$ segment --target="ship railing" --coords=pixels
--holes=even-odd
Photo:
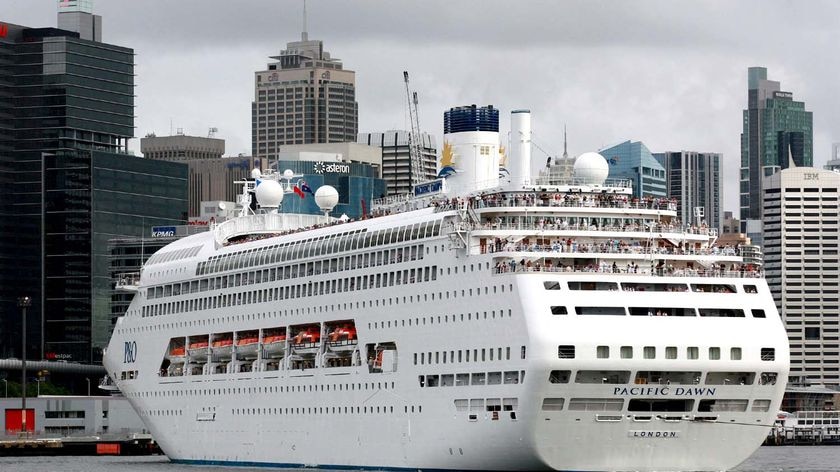
[[[653,233],[666,233],[689,236],[712,236],[715,228],[659,224],[651,226],[631,224],[625,225],[605,225],[581,224],[570,224],[562,222],[552,222],[548,221],[538,222],[534,224],[508,223],[496,221],[491,221],[472,226],[472,230],[517,230],[540,231],[572,231],[635,232],[648,234]]]
[[[636,266],[631,268],[624,267],[598,266],[577,267],[567,266],[562,267],[540,266],[523,267],[520,263],[514,264],[501,262],[496,265],[493,274],[498,275],[528,273],[577,273],[623,275],[637,275],[671,277],[698,277],[721,278],[764,278],[764,273],[759,270],[725,270],[675,269],[655,268],[649,269]]]
[[[141,277],[139,272],[122,273],[115,279],[114,283],[116,289],[129,290],[135,290],[139,286]]]
[[[577,193],[562,193],[520,192],[514,193],[499,192],[451,198],[439,198],[431,200],[429,206],[434,206],[440,211],[458,209],[465,203],[472,209],[516,207],[548,207],[626,209],[660,210],[677,211],[678,207],[676,199],[654,198],[648,198],[640,199],[618,194],[606,194],[588,195]]]
[[[243,235],[253,235],[254,240],[278,234],[286,233],[309,227],[315,227],[329,223],[323,215],[294,214],[273,213],[267,214],[248,215],[224,221],[215,227],[215,239],[218,245],[223,245],[233,237]]]
[[[622,243],[602,244],[584,244],[574,242],[570,244],[558,243],[550,245],[529,245],[508,243],[501,245],[490,244],[481,248],[480,253],[485,254],[508,252],[523,252],[544,253],[548,255],[567,254],[631,254],[635,255],[696,256],[718,256],[739,257],[739,250],[731,247],[720,248],[716,247],[696,249],[697,248],[681,249],[677,247],[671,248],[656,247],[652,248],[635,245],[627,245]]]

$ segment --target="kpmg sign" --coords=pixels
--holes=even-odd
[[[152,228],[152,238],[167,237],[174,237],[176,234],[176,226],[156,226]]]

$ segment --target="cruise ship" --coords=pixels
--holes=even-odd
[[[564,181],[529,183],[526,161],[508,177],[468,188],[469,170],[428,186],[414,197],[380,202],[369,217],[356,221],[326,215],[337,199],[335,189],[323,185],[315,196],[325,215],[286,214],[276,210],[294,182],[291,173],[254,172],[255,180],[243,182],[242,216],[169,244],[148,260],[136,284],[125,285],[136,294],[126,314],[118,320],[104,360],[108,373],[144,420],[165,453],[174,463],[376,470],[434,470],[719,471],[734,467],[755,452],[774,424],[789,371],[789,349],[785,331],[759,267],[744,262],[737,247],[717,247],[714,229],[681,224],[674,200],[633,197],[630,182],[606,180],[608,164],[598,153],[585,153],[576,160],[573,174]],[[527,161],[524,138],[511,157]]]

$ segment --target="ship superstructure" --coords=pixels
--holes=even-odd
[[[590,171],[605,166],[593,155],[578,160],[574,179],[550,185],[512,184],[465,193],[386,202],[368,220],[348,221],[317,215],[289,215],[261,209],[166,246],[146,263],[127,314],[119,320],[105,358],[108,372],[148,425],[164,452],[175,462],[293,467],[484,470],[725,470],[745,460],[764,440],[779,408],[789,368],[787,337],[760,269],[744,262],[737,247],[716,247],[714,229],[684,226],[677,220],[675,201],[633,198],[628,182],[610,182]],[[262,188],[246,183],[246,194]]]

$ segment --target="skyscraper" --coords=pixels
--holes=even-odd
[[[83,362],[96,361],[99,348],[105,344],[110,322],[108,301],[111,279],[108,270],[107,239],[141,230],[143,224],[164,224],[184,218],[186,209],[186,167],[180,164],[149,161],[127,154],[127,142],[133,136],[134,92],[133,50],[80,37],[83,33],[52,28],[36,28],[0,23],[0,202],[0,318],[0,357],[20,356],[20,313],[15,302],[19,296],[31,296],[32,306],[28,313],[27,350],[31,358],[62,359]],[[90,11],[74,11],[84,24]]]
[[[740,216],[743,232],[752,233],[761,229],[750,224],[749,220],[758,221],[762,220],[761,201],[763,179],[789,166],[789,155],[797,167],[813,166],[813,132],[812,113],[805,110],[804,102],[793,101],[793,93],[781,91],[780,82],[767,80],[767,69],[763,67],[750,67],[748,71],[748,107],[743,112],[743,131],[741,135]]]
[[[787,330],[790,343],[791,364],[790,377],[806,377],[812,383],[840,386],[840,373],[837,368],[840,361],[840,328],[838,319],[840,290],[840,262],[838,258],[840,226],[838,222],[838,189],[840,185],[840,174],[815,168],[793,167],[778,172],[765,180],[763,193],[765,265],[767,281]]]
[[[324,50],[322,40],[308,40],[308,34],[304,30],[300,41],[290,42],[278,56],[271,56],[278,61],[268,64],[266,70],[256,72],[254,98],[252,105],[252,154],[258,159],[275,158],[280,146],[287,144],[327,143],[336,142],[355,142],[358,129],[358,106],[355,100],[355,72],[344,69],[340,60],[333,58]]]
[[[721,210],[721,187],[720,183],[721,165],[721,154],[688,151],[658,153],[654,155],[666,170],[667,180],[667,197],[676,199],[678,207],[678,215],[683,223],[698,225],[702,222],[713,228],[722,229],[723,217]]]
[[[665,197],[667,193],[665,169],[642,142],[634,142],[629,140],[624,142],[598,151],[607,161],[609,165],[609,178],[630,180],[632,184],[634,197]]]

